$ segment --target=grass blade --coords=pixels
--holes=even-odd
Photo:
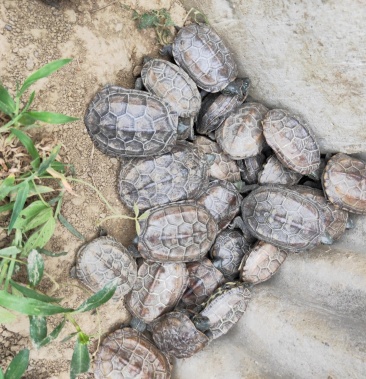
[[[14,101],[10,95],[7,89],[1,84],[0,85],[0,110],[4,113],[10,116],[13,114],[16,109],[16,105]]]
[[[15,246],[11,246],[9,247],[5,247],[7,248],[0,249],[0,256],[10,256],[18,253],[21,251]]]
[[[14,228],[19,229],[23,231],[25,231],[27,226],[31,221],[34,217],[35,217],[41,212],[47,209],[50,209],[52,213],[52,209],[41,201],[39,200],[40,201],[35,201],[31,203],[31,204],[21,211],[17,220],[14,225]]]
[[[48,221],[49,219],[53,217],[53,212],[51,208],[46,208],[39,212],[36,216],[32,218],[24,228],[24,232],[34,229]]]
[[[46,338],[47,334],[47,321],[46,317],[42,316],[29,316],[30,324],[30,337],[33,344],[37,349],[39,345],[39,344],[42,340]]]
[[[42,162],[39,167],[38,171],[38,175],[40,176],[45,173],[52,163],[56,158],[61,148],[61,145],[56,145],[52,150],[48,158],[42,161]]]
[[[74,236],[83,241],[85,241],[85,237],[72,226],[64,216],[60,213],[58,216],[58,219],[63,226],[69,230],[69,232],[73,234]]]
[[[43,347],[52,341],[57,338],[64,326],[66,322],[66,321],[64,318],[63,321],[58,325],[55,328],[50,334],[37,344],[37,348]]]
[[[6,212],[12,210],[14,206],[14,202],[12,202],[7,204],[6,204],[2,206],[0,206],[0,213]]]
[[[46,303],[60,302],[63,298],[57,298],[48,296],[38,292],[34,290],[21,285],[19,283],[15,282],[12,280],[10,280],[10,283],[15,289],[28,298],[30,298],[41,301],[41,302]]]
[[[4,379],[19,379],[22,377],[28,366],[29,360],[29,349],[23,349],[14,357],[7,370],[6,371]]]
[[[75,345],[73,354],[71,362],[70,375],[70,379],[74,379],[80,374],[88,371],[90,366],[90,359],[88,350],[87,345],[81,342],[79,336],[78,338]]]
[[[35,121],[41,121],[50,124],[62,124],[75,121],[79,119],[77,118],[58,113],[41,111],[29,111],[24,114],[28,117],[29,117]]]
[[[10,192],[13,189],[15,180],[15,176],[14,174],[10,174],[9,176],[2,181],[0,183],[0,201],[4,199]]]
[[[8,233],[10,233],[19,215],[23,208],[29,192],[29,185],[27,181],[26,181],[22,183],[22,184],[19,188],[15,201],[12,214],[10,220],[8,228]]]
[[[23,251],[24,255],[26,255],[32,250],[38,248],[43,248],[50,239],[52,236],[54,232],[56,224],[56,222],[54,218],[50,218],[50,219],[31,235],[26,243],[25,243]]]
[[[30,253],[27,260],[27,266],[28,280],[29,282],[32,287],[36,287],[40,282],[43,276],[44,268],[44,262],[42,257],[35,248]]]
[[[26,149],[31,156],[33,160],[38,160],[39,163],[40,158],[39,154],[31,138],[20,130],[13,128],[11,128],[11,133],[16,136]]]

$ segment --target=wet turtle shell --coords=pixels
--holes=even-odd
[[[204,207],[192,202],[178,202],[151,209],[148,218],[145,220],[141,221],[141,231],[138,242],[138,252],[146,259],[161,262],[171,261],[180,262],[186,262],[199,260],[208,252],[216,237],[217,231],[217,225],[214,218]]]
[[[176,144],[177,134],[178,116],[164,101],[153,95],[143,91],[133,90],[115,86],[106,86],[93,98],[86,111],[84,121],[88,132],[95,145],[103,152],[112,156],[120,156],[137,157],[163,154],[169,151]]]
[[[362,160],[355,158],[343,153],[338,153],[329,159],[325,168],[322,178],[322,180],[324,191],[329,201],[335,205],[335,206],[350,212],[360,214],[366,214],[366,163]]]
[[[162,314],[173,309],[179,301],[187,287],[188,279],[188,272],[184,263],[175,262],[169,263],[160,263],[148,261],[144,261],[138,270],[137,279],[131,292],[126,297],[126,306],[133,315],[146,323],[150,323]]]
[[[248,253],[243,259],[240,266],[240,280],[253,284],[257,284],[265,281],[272,277],[279,269],[287,256],[287,252],[271,244],[259,240],[257,243]]]
[[[164,100],[167,103],[176,111],[179,117],[195,117],[199,112],[201,105],[201,96],[195,83],[183,69],[176,65],[165,60],[157,59],[151,59],[144,64],[141,73],[142,80],[144,85],[149,92]]]
[[[313,133],[307,124],[297,116],[293,115],[286,111],[281,109],[273,109],[267,113],[263,121],[263,129],[264,135],[268,144],[274,151],[280,161],[287,167],[303,175],[311,174],[319,168],[320,160],[320,152],[318,144]]]
[[[239,160],[254,156],[260,154],[265,144],[265,140],[261,123],[268,110],[265,106],[259,103],[244,103],[228,116],[218,129],[215,132],[216,140],[225,153],[227,153],[232,159]]]
[[[194,316],[192,320],[198,329],[204,331],[214,339],[215,339],[228,332],[239,320],[244,313],[251,296],[249,290],[240,283],[234,282],[229,282],[218,288],[205,305],[204,309],[196,316]]]
[[[278,185],[267,185],[253,191],[244,199],[242,206],[242,218],[251,233],[259,239],[270,243],[281,248],[288,250],[292,250],[301,251],[310,249],[321,243],[325,234],[325,221],[323,212],[318,204],[308,198],[308,197],[286,187]]]
[[[221,148],[216,142],[202,136],[197,136],[193,143],[205,154],[213,155],[214,159],[213,163],[209,166],[209,176],[211,180],[219,179],[224,180],[230,182],[235,182],[240,181],[240,173],[239,168],[237,162],[230,158]]]
[[[298,183],[303,175],[290,169],[283,165],[276,155],[271,155],[267,160],[263,167],[262,171],[258,175],[258,183],[262,185],[265,184],[279,184],[292,186]]]
[[[122,163],[119,178],[119,194],[122,202],[132,209],[136,202],[140,210],[145,210],[156,206],[196,197],[208,184],[209,179],[208,175],[209,165],[205,156],[192,144],[182,142],[178,142],[169,153],[152,157],[138,158],[134,158]]]
[[[237,279],[239,275],[239,266],[245,254],[248,253],[251,245],[239,230],[233,230],[225,229],[219,233],[210,252],[210,254],[213,264],[218,270],[222,272],[226,279],[231,280]]]
[[[220,36],[210,27],[204,24],[191,24],[180,29],[173,43],[172,52],[176,63],[186,71],[190,77],[194,80],[198,87],[203,89],[208,92],[219,92],[237,77],[237,66],[231,53],[224,43]]]
[[[265,156],[262,154],[258,154],[258,155],[251,157],[246,158],[242,160],[237,161],[238,163],[239,168],[241,176],[241,179],[247,183],[248,184],[254,184],[258,182],[258,175],[260,171],[261,171],[263,167],[263,163],[265,160]]]
[[[115,379],[169,379],[171,376],[171,366],[167,358],[158,348],[139,332],[130,328],[123,328],[110,333],[102,342],[96,356],[94,364],[94,375],[96,379],[114,378]]]
[[[81,247],[77,253],[75,271],[75,277],[94,292],[101,290],[106,284],[118,277],[119,283],[113,298],[117,300],[121,299],[126,294],[130,292],[136,280],[137,274],[137,266],[135,261],[131,255],[124,246],[113,239],[109,237],[100,237]]]
[[[170,312],[156,319],[151,325],[152,336],[154,341],[161,351],[177,358],[186,358],[190,357],[207,346],[209,339],[207,336],[198,330],[188,316],[180,312]]]

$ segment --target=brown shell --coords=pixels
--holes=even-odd
[[[298,183],[303,175],[290,169],[283,165],[278,158],[274,154],[272,156],[268,158],[264,166],[262,171],[258,175],[258,183],[262,185],[265,184],[273,184],[294,185]]]
[[[217,143],[213,141],[208,138],[201,136],[197,136],[193,142],[202,152],[206,154],[210,154],[214,156],[214,161],[209,168],[209,175],[211,180],[219,179],[231,182],[235,182],[240,181],[240,174],[239,167],[236,161],[230,158],[221,148]]]
[[[242,218],[251,233],[259,239],[288,250],[297,250],[301,251],[313,248],[320,243],[325,231],[325,224],[323,212],[317,204],[304,195],[283,186],[277,185],[264,186],[251,192],[244,200],[242,206]]]
[[[241,179],[245,181],[248,184],[256,184],[258,181],[258,175],[261,170],[262,170],[264,161],[265,161],[265,156],[262,154],[258,154],[258,155],[251,157],[246,158],[238,161],[239,168],[241,176]]]
[[[224,275],[216,268],[214,266],[208,258],[205,258],[201,261],[187,263],[186,265],[188,272],[188,285],[186,290],[181,299],[182,303],[188,308],[195,308],[199,306],[208,299],[211,294],[222,284],[224,283]]]
[[[318,144],[313,133],[307,124],[298,117],[293,115],[282,109],[273,109],[267,113],[263,121],[263,129],[264,135],[268,144],[274,151],[281,162],[287,167],[304,175],[310,174],[319,168],[320,160],[320,152]]]
[[[287,256],[287,252],[278,248],[273,245],[260,240],[249,252],[243,259],[240,268],[240,281],[257,284],[265,281],[272,277],[279,269]]]
[[[156,319],[151,325],[152,336],[155,343],[162,352],[173,356],[177,358],[186,358],[190,357],[207,346],[209,339],[207,336],[198,330],[188,316],[180,312],[170,312]]]
[[[233,159],[239,160],[258,155],[263,149],[265,142],[262,125],[262,121],[268,109],[260,103],[245,103],[229,115],[215,132],[216,140],[223,150],[226,153]]]
[[[171,367],[169,361],[160,350],[140,333],[133,329],[129,328],[123,328],[110,333],[102,342],[97,353],[94,364],[94,375],[96,379],[114,378],[115,379],[169,379],[171,376]]]
[[[126,306],[134,316],[143,321],[149,323],[164,313],[173,309],[180,299],[186,289],[188,281],[188,272],[184,263],[159,263],[144,261],[139,269],[135,284],[132,290],[126,297]]]
[[[339,153],[335,155],[328,161],[322,177],[323,187],[328,200],[337,207],[353,213],[362,214],[366,214],[366,163],[361,160],[343,153]]]
[[[157,207],[151,210],[147,219],[141,222],[141,232],[139,236],[138,248],[139,252],[145,259],[162,262],[170,261],[181,262],[187,262],[199,260],[208,252],[216,237],[217,231],[217,227],[214,217],[202,206],[190,202],[179,202]]]

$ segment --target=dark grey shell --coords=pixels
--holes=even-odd
[[[214,266],[208,258],[204,258],[202,261],[192,262],[186,264],[188,272],[188,283],[187,288],[181,300],[185,307],[194,309],[200,306],[203,302],[207,301],[210,296],[218,287],[224,283],[224,275],[216,268]]]
[[[248,184],[256,184],[258,181],[258,175],[261,170],[262,170],[264,161],[265,161],[265,156],[262,154],[258,154],[258,155],[251,157],[246,158],[242,160],[237,161],[238,163],[239,168],[241,176],[242,177],[240,178]]]
[[[359,214],[366,214],[366,163],[362,160],[355,158],[343,153],[338,153],[329,160],[324,171],[322,179],[323,187],[328,200],[336,206],[347,211]]]
[[[77,253],[75,271],[75,275],[80,281],[94,292],[98,292],[107,284],[118,277],[119,283],[113,298],[117,300],[121,299],[126,294],[131,291],[136,279],[137,273],[137,267],[136,262],[124,246],[113,239],[108,237],[100,237],[81,247]]]
[[[242,285],[237,283],[226,283],[213,294],[202,311],[192,319],[197,328],[202,320],[208,328],[208,330],[213,339],[215,339],[228,332],[239,320],[244,313],[251,296],[250,291]]]
[[[265,184],[277,184],[288,185],[292,186],[298,183],[303,175],[290,169],[283,165],[276,155],[271,155],[267,160],[263,167],[263,169],[258,175],[258,183],[262,185]]]
[[[93,98],[86,111],[84,120],[88,133],[95,144],[102,152],[112,156],[120,156],[137,157],[163,154],[169,151],[176,144],[177,134],[178,116],[169,105],[157,97],[146,92],[114,86],[106,86]]]
[[[122,163],[119,178],[119,194],[122,201],[131,210],[136,202],[140,210],[145,210],[156,206],[196,197],[208,184],[209,179],[208,174],[209,166],[205,157],[193,144],[178,142],[169,153],[153,157],[135,158]]]
[[[348,212],[344,210],[336,208],[333,204],[326,200],[323,191],[318,189],[305,186],[296,186],[292,188],[308,197],[315,202],[320,206],[324,214],[326,230],[327,232],[333,240],[339,239],[346,229],[348,220]]]
[[[207,336],[198,330],[188,316],[180,312],[170,312],[160,317],[152,323],[151,327],[153,340],[161,351],[177,358],[186,358],[190,357],[207,346],[209,339]]]
[[[137,278],[134,286],[132,290],[126,297],[126,306],[133,315],[144,322],[149,323],[164,313],[172,310],[179,301],[187,287],[188,279],[188,272],[184,263],[175,262],[169,263],[160,263],[148,261],[144,261],[139,268]]]
[[[222,272],[226,279],[231,280],[237,279],[239,275],[239,267],[245,254],[249,252],[250,244],[242,234],[241,231],[225,229],[219,233],[210,252],[210,254],[213,264],[218,270]]]
[[[232,183],[218,180],[216,180],[211,182],[203,194],[197,198],[197,203],[205,207],[214,218],[218,226],[218,231],[225,229],[239,212],[242,199],[242,197],[236,188]]]
[[[201,136],[195,137],[194,143],[204,154],[209,154],[214,156],[214,162],[210,165],[209,170],[209,176],[211,180],[219,179],[231,182],[235,182],[240,181],[240,173],[239,168],[237,162],[230,158],[221,148],[217,143],[213,141],[208,138]]]
[[[233,159],[239,160],[258,155],[264,147],[265,141],[261,122],[268,110],[266,107],[259,103],[244,103],[228,116],[215,133],[217,143],[218,143],[225,153],[226,153]]]
[[[207,25],[201,24],[191,24],[180,29],[174,41],[172,50],[174,59],[179,66],[183,68],[199,87],[209,92],[218,92],[223,89],[237,77],[237,66],[231,53],[222,40],[214,30]]]
[[[176,65],[165,60],[157,59],[152,59],[145,63],[141,71],[141,75],[144,85],[149,92],[164,100],[167,103],[176,111],[179,117],[192,117],[197,116],[201,106],[201,96],[195,83],[183,69]]]
[[[287,256],[287,252],[271,244],[259,240],[258,242],[248,253],[243,259],[240,266],[240,280],[247,283],[256,284],[263,282],[271,278],[279,269]]]
[[[242,204],[242,218],[251,233],[259,239],[270,243],[281,248],[288,250],[296,250],[301,251],[310,249],[321,243],[325,230],[325,224],[323,212],[317,204],[304,195],[283,186],[277,185],[264,186],[251,192],[244,200]]]
[[[197,204],[180,202],[157,207],[151,210],[147,219],[141,222],[141,232],[139,236],[138,248],[139,252],[145,259],[163,262],[169,261],[182,262],[197,261],[207,254],[215,239],[217,232],[217,226],[215,220],[209,212],[203,207]]]
[[[165,355],[152,343],[139,332],[130,328],[123,328],[110,333],[102,342],[97,352],[94,364],[94,375],[96,379],[103,379],[107,378],[120,379],[169,379],[171,376],[171,366]]]
[[[281,162],[287,167],[304,175],[310,174],[318,169],[320,162],[320,152],[318,144],[313,133],[307,124],[297,116],[295,116],[282,109],[273,109],[267,113],[263,121],[263,129],[264,135],[268,144],[274,151]]]

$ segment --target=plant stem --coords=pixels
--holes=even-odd
[[[118,218],[134,220],[136,221],[137,220],[136,217],[132,217],[123,215],[122,214],[119,214],[111,216],[105,218],[102,220],[97,224],[98,226],[102,224],[102,223],[111,219],[118,219]]]
[[[48,205],[43,198],[41,194],[37,189],[37,186],[33,178],[31,180],[34,186],[35,191],[37,195],[45,206],[49,206]]]
[[[15,260],[16,254],[15,254],[9,259],[10,261],[10,263],[6,278],[5,283],[4,290],[7,291],[9,284],[9,280],[11,279],[14,269],[15,264]]]

